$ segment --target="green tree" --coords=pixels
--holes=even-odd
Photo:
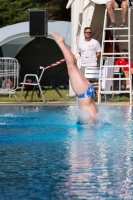
[[[17,23],[27,21],[29,20],[29,16],[28,9],[34,9],[43,10],[47,10],[48,12],[48,19],[51,20],[55,20],[70,21],[70,9],[66,9],[66,7],[68,0],[50,0],[52,1],[46,0],[5,0],[0,0],[0,27]]]

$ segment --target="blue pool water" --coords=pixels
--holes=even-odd
[[[63,199],[74,200],[116,199],[133,199],[133,109],[127,106],[123,107],[99,106],[99,114],[97,124],[89,124],[81,125],[77,124],[77,116],[80,111],[75,106],[27,107],[8,107],[2,107],[0,115],[0,200],[28,200],[32,199],[37,200],[65,200]]]

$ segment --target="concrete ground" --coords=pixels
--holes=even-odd
[[[77,102],[76,101],[73,101],[69,102],[45,102],[47,103],[41,102],[28,102],[30,103],[26,102],[25,103],[23,102],[19,103],[15,102],[0,102],[0,106],[77,106]],[[101,102],[103,103],[99,104],[100,105],[107,106],[130,106],[130,103],[131,102]],[[98,104],[96,102],[96,105],[98,105]],[[133,102],[132,104],[131,106],[133,106]]]

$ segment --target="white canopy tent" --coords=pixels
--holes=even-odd
[[[92,37],[96,39],[101,43],[102,39],[103,27],[105,11],[106,6],[105,5],[107,1],[108,0],[69,0],[67,6],[66,5],[67,8],[71,7],[71,48],[72,52],[76,55],[78,54],[77,49],[77,43],[84,38],[84,28],[87,27],[91,27],[92,29]],[[121,19],[121,11],[120,11],[117,18],[118,24],[120,23]],[[69,96],[74,95],[73,91],[70,86],[69,95],[71,95]],[[125,44],[121,44],[120,46],[120,50],[124,48],[127,48]],[[133,55],[133,42],[131,39],[131,48],[132,52],[131,55]],[[131,28],[131,32],[133,32],[133,25]],[[80,65],[80,58],[78,61],[78,65]],[[117,33],[119,35],[121,34],[119,30]],[[133,17],[133,12],[131,18],[132,19]]]
[[[38,58],[37,38],[31,38],[29,35],[29,22],[24,22],[0,28],[0,57],[7,57],[16,58],[21,66],[20,71],[20,77],[19,81],[21,82],[22,81],[25,74],[31,74],[36,73],[38,65],[38,60],[40,60],[40,65],[44,66],[45,67],[61,59],[63,59],[63,56],[61,51],[58,46],[50,35],[50,32],[53,31],[57,32],[65,38],[65,41],[68,46],[72,45],[71,44],[71,22],[63,21],[48,21],[48,37],[46,38],[41,37],[40,40],[40,57]],[[47,74],[52,80],[53,81],[57,81],[62,83],[67,81],[68,83],[68,75],[65,62],[64,62],[56,67],[47,70]],[[42,83],[40,84],[51,84],[45,76],[42,79]]]
[[[4,57],[11,57],[15,58],[15,57],[22,48],[28,43],[32,40],[34,39],[29,36],[29,22],[21,22],[23,23],[19,23],[8,26],[1,28],[0,29],[0,46],[2,50],[3,56]],[[70,46],[71,44],[71,24],[70,22],[62,21],[49,21],[48,24],[48,38],[52,39],[50,35],[50,31],[55,31],[64,36],[66,44]]]

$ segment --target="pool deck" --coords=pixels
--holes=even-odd
[[[77,106],[77,103],[75,101],[61,102],[57,101],[59,102],[44,102],[46,103],[42,102],[20,102],[22,103],[14,102],[0,102],[0,106]],[[130,103],[131,102],[101,102],[103,103],[99,104],[100,105],[107,106],[130,106]],[[98,104],[96,102],[96,105],[98,105]],[[133,106],[133,102],[132,104],[131,106]]]

